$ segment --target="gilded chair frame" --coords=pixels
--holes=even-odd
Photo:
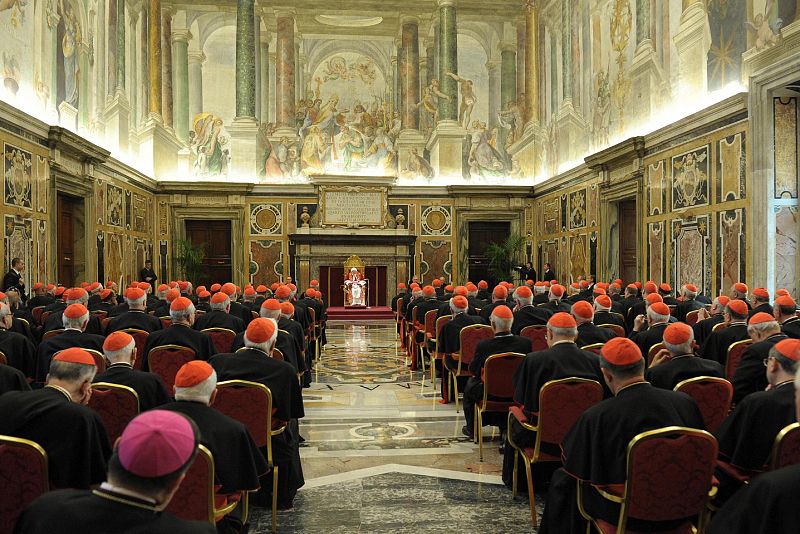
[[[436,370],[435,361],[444,357],[440,355],[439,350],[438,337],[444,325],[452,319],[452,315],[448,314],[437,318],[435,325],[435,336],[429,341],[432,341],[434,345],[434,351],[430,355],[430,368],[431,382],[435,393],[436,390],[435,374]],[[444,373],[444,368],[442,364],[443,371]]]
[[[46,493],[49,489],[49,462],[48,455],[44,448],[36,442],[31,440],[5,435],[0,435],[0,445],[4,445],[29,449],[33,450],[41,456],[43,471],[43,475],[42,486]]]
[[[785,437],[790,434],[800,432],[800,422],[795,422],[783,428],[776,436],[770,457],[769,470],[774,470],[783,467],[778,464],[778,458],[782,445],[782,443]]]
[[[453,355],[457,361],[457,366],[455,370],[448,368],[453,384],[453,390],[457,414],[459,411],[458,388],[457,377],[461,375],[463,340],[464,333],[473,330],[488,329],[493,332],[492,326],[481,324],[473,324],[461,328],[459,332],[459,351]]]
[[[97,368],[96,374],[99,374],[105,371],[108,366],[108,361],[104,354],[94,349],[90,349],[81,347],[78,347],[90,354],[95,359],[95,363]],[[65,350],[69,349],[63,349],[58,351],[53,354],[51,360],[56,356]]]
[[[242,387],[258,389],[264,393],[267,399],[266,437],[267,449],[267,460],[268,466],[273,472],[272,503],[272,528],[273,532],[277,530],[277,498],[278,486],[279,466],[274,463],[272,449],[272,437],[282,434],[286,430],[287,423],[276,429],[272,430],[273,410],[273,399],[271,391],[266,385],[256,382],[236,379],[216,383],[217,390],[227,388],[240,388]]]
[[[483,378],[483,382],[484,386],[482,403],[477,405],[474,414],[474,426],[475,432],[473,432],[475,439],[477,439],[479,446],[479,458],[482,463],[483,459],[483,422],[482,413],[486,411],[485,406],[487,405],[488,399],[489,374],[487,372]],[[492,355],[487,358],[484,364],[484,371],[491,360],[503,358],[514,357],[523,360],[527,355],[514,352],[505,352]]]
[[[663,342],[658,343],[654,344],[648,349],[646,356],[647,362],[647,367],[649,368],[656,355],[661,349],[667,348]]]
[[[213,455],[210,450],[200,443],[198,446],[198,455],[203,455],[206,459],[207,464],[209,468],[209,479],[210,483],[208,487],[207,500],[208,504],[207,511],[208,514],[207,519],[209,523],[216,526],[216,518],[225,516],[233,512],[239,504],[241,502],[243,507],[242,510],[242,522],[245,523],[248,515],[248,505],[247,492],[242,492],[242,500],[232,502],[221,508],[217,509],[215,506],[215,491],[214,487],[215,475],[215,463]]]
[[[735,370],[732,374],[730,355],[731,351],[738,347],[743,346],[749,346],[753,344],[752,339],[748,338],[733,343],[728,346],[725,355],[726,360],[724,365],[726,378],[730,381],[732,381]],[[736,368],[741,364],[742,358],[740,358]]]
[[[140,400],[137,392],[131,387],[119,384],[106,382],[96,382],[91,385],[92,389],[103,390],[111,390],[124,391],[133,395],[136,400],[137,414],[141,412]]]
[[[620,337],[625,337],[625,328],[621,325],[610,323],[596,325],[601,328],[605,328],[613,331]],[[621,334],[619,330],[622,330]]]
[[[232,334],[235,339],[236,335],[236,332],[230,329],[221,327],[209,327],[211,328],[206,328],[200,331],[206,333],[210,335],[215,332],[223,332],[227,333]],[[221,353],[227,352],[227,350],[223,352]],[[213,338],[212,343],[213,345]],[[215,348],[216,350],[216,345]]]
[[[195,351],[189,347],[181,345],[173,344],[164,344],[166,345],[161,345],[151,348],[146,356],[148,360],[148,367],[150,367],[151,362],[150,358],[152,353],[155,351],[168,349],[172,351],[183,350],[187,350],[193,353],[194,359],[197,359],[197,355]],[[173,379],[173,387],[174,385],[174,377]],[[167,389],[169,390],[168,384]],[[152,372],[152,369],[149,370]]]
[[[121,331],[130,335],[135,338],[135,334],[144,334],[149,338],[150,332],[141,329],[133,328],[126,328]],[[142,364],[144,358],[144,354],[139,354],[138,349],[138,345],[137,343],[136,359],[133,363],[134,369],[141,370]],[[142,346],[142,350],[144,350],[144,346]]]
[[[730,324],[726,322],[722,322],[715,324],[712,328],[712,333],[727,328]]]
[[[684,386],[702,382],[710,382],[714,383],[727,384],[729,393],[728,402],[728,413],[730,412],[730,408],[732,404],[733,392],[733,388],[731,383],[727,379],[723,378],[708,376],[699,376],[687,379],[686,379],[676,384],[673,390],[681,393]]]
[[[8,360],[6,355],[1,350],[0,353],[0,365],[6,365],[8,364]]]
[[[716,440],[713,435],[706,431],[687,427],[675,426],[670,426],[643,432],[635,436],[628,445],[626,456],[626,481],[623,488],[622,496],[615,495],[596,486],[592,486],[603,498],[620,505],[620,510],[616,532],[625,533],[628,519],[631,486],[629,482],[633,476],[632,456],[641,443],[651,440],[677,434],[686,435],[694,435],[712,441],[716,450],[718,448]],[[713,473],[709,480],[709,490],[704,504],[699,514],[699,519],[695,534],[702,534],[709,519],[709,500],[717,494],[717,488],[713,483]],[[592,524],[602,534],[601,530],[592,517],[588,515],[583,505],[583,485],[589,483],[585,481],[578,481],[577,503],[580,513],[590,523],[587,527],[587,534]]]
[[[580,347],[582,351],[583,350],[594,352],[595,352],[595,349],[602,349],[605,343],[593,343],[595,344],[591,344]]]

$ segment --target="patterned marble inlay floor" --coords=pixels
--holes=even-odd
[[[314,375],[319,377],[304,393],[306,417],[300,421],[300,433],[306,440],[300,452],[307,486],[298,492],[294,511],[279,514],[280,532],[451,532],[455,529],[474,530],[477,525],[489,526],[492,532],[509,532],[527,529],[529,518],[527,501],[524,497],[513,501],[501,481],[502,458],[498,451],[499,437],[491,427],[485,427],[484,462],[479,461],[478,446],[462,435],[461,428],[465,423],[463,410],[456,412],[455,404],[440,404],[440,381],[433,387],[429,375],[410,371],[391,322],[351,323],[329,323],[327,345]],[[261,510],[254,510],[253,523],[256,532],[268,532],[269,523]]]

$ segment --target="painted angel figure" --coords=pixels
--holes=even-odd
[[[458,75],[451,72],[445,74],[459,83],[461,94],[461,102],[459,108],[459,121],[464,128],[468,128],[470,123],[471,116],[475,103],[478,101],[473,88],[473,81],[468,79],[463,78]]]
[[[769,46],[775,45],[780,42],[780,32],[783,22],[775,13],[773,22],[772,12],[776,7],[774,0],[767,0],[764,13],[755,14],[753,21],[746,21],[745,24],[755,35],[756,41],[755,45],[757,50],[761,50]]]

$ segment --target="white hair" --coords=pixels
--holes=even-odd
[[[489,318],[495,331],[502,332],[510,332],[513,322],[513,317],[507,319],[501,318],[493,315]]]
[[[659,314],[652,310],[653,309],[648,307],[647,314],[650,319],[652,323],[664,323],[669,321],[670,315],[663,315]]]
[[[81,297],[77,299],[73,300],[69,300],[69,299],[65,300],[65,304],[69,305],[77,303],[85,305],[88,301],[88,293],[83,293]]]
[[[547,324],[547,328],[551,333],[552,337],[565,338],[569,338],[573,339],[577,338],[578,333],[577,328],[568,327],[570,328],[555,327]]]
[[[513,298],[522,306],[526,306],[532,304],[533,297],[521,297],[516,290],[513,295]]]
[[[266,308],[262,307],[260,310],[260,316],[263,318],[268,318],[277,321],[281,316],[281,310],[273,310]]]
[[[676,355],[685,354],[689,354],[693,352],[694,332],[692,329],[689,329],[689,336],[688,340],[684,343],[675,345],[670,343],[663,339],[662,340],[666,349],[670,351],[671,354]]]
[[[145,306],[146,300],[146,296],[144,296],[139,299],[133,300],[135,299],[130,299],[126,297],[126,301],[128,304],[129,308],[134,308],[132,307],[140,308]]]
[[[683,287],[682,285],[682,292],[685,298],[686,297],[692,299],[696,297],[697,296],[697,292],[691,291],[684,285]]]
[[[0,320],[4,319],[7,316],[12,315],[12,311],[8,305],[2,302],[0,302]]]
[[[131,341],[127,346],[117,350],[112,351],[104,349],[103,353],[108,360],[112,363],[116,363],[125,361],[126,362],[131,360],[136,347],[135,340],[131,340]]]
[[[178,401],[190,401],[201,402],[205,404],[209,403],[213,393],[216,388],[217,380],[217,374],[213,369],[211,375],[205,380],[195,386],[182,388],[175,386],[175,399]]]
[[[552,291],[552,287],[551,289],[548,293],[548,297],[549,301],[559,300],[560,301],[563,297],[563,293],[562,296],[555,296]]]
[[[178,310],[176,311],[170,310],[170,315],[172,322],[188,322],[190,315],[195,314],[195,308],[193,304],[191,304],[184,310]]]
[[[278,329],[277,322],[273,319],[267,318],[274,323],[274,329],[272,337],[268,340],[262,343],[256,343],[249,340],[246,331],[244,337],[244,343],[245,347],[250,348],[254,348],[262,350],[268,353],[272,350],[276,342],[278,333]]]
[[[610,307],[612,306],[606,307],[601,304],[596,300],[595,300],[593,304],[594,304],[594,311],[608,311],[612,308]]]
[[[452,313],[452,315],[454,315],[462,313],[466,313],[468,309],[468,307],[463,309],[458,307],[454,304],[453,299],[450,299],[449,304],[450,309]]]
[[[76,329],[83,330],[88,322],[89,320],[89,312],[85,313],[85,314],[78,318],[70,318],[65,315],[67,314],[62,314],[62,319],[63,325],[65,329]]]
[[[780,330],[780,324],[775,320],[754,324],[749,324],[747,328],[748,333],[751,337],[754,332],[764,333],[775,330],[778,331]]]
[[[546,286],[538,286],[534,285],[533,288],[534,293],[538,294],[542,294],[545,292]]]
[[[229,307],[231,303],[231,298],[227,297],[223,302],[216,303],[214,302],[210,302],[209,306],[211,310],[225,311]]]

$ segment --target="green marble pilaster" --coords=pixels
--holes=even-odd
[[[513,46],[504,46],[501,52],[501,99],[500,108],[504,110],[509,102],[516,101],[517,97],[517,83],[516,60],[516,55]]]
[[[254,25],[255,21],[254,6],[254,0],[237,0],[236,56],[236,117],[247,117],[255,119],[255,32]]]
[[[189,74],[188,51],[188,40],[190,36],[187,30],[173,33],[172,51],[173,55],[173,116],[175,133],[181,141],[187,142],[190,127],[189,112]]]
[[[637,45],[646,40],[651,38],[651,0],[636,0],[636,41]]]
[[[116,87],[124,90],[126,83],[126,35],[125,12],[125,0],[116,0],[116,52],[115,56],[116,64]]]
[[[450,96],[450,100],[440,98],[439,103],[440,121],[448,120],[453,121],[458,120],[458,107],[459,99],[458,82],[446,73],[458,74],[457,26],[456,5],[455,0],[438,0],[439,12],[439,33],[440,43],[439,66],[439,78],[442,92]]]
[[[562,0],[562,22],[561,26],[562,44],[562,48],[561,52],[562,58],[562,78],[563,96],[564,100],[571,99],[573,94],[572,65],[572,29],[571,24],[572,4],[572,0]]]

